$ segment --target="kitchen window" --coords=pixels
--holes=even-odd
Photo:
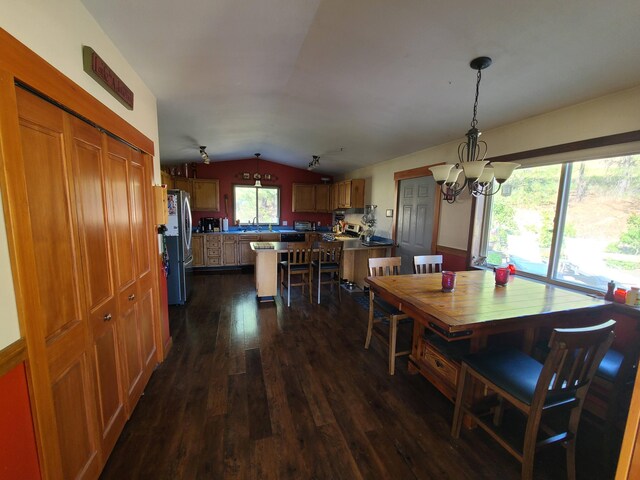
[[[280,212],[280,187],[257,187],[245,185],[234,185],[234,206],[235,218],[239,220],[241,224],[249,224],[253,223],[278,225],[280,222],[279,212]]]
[[[519,168],[499,192],[487,201],[481,249],[489,266],[514,264],[518,272],[556,284],[566,284],[585,290],[605,291],[609,280],[623,287],[640,286],[640,153],[627,155]]]

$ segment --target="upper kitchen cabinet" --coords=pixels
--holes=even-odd
[[[192,209],[196,211],[219,211],[220,202],[219,201],[219,181],[216,179],[192,179]]]
[[[166,185],[167,185],[167,189],[173,189],[174,187],[174,182],[173,178],[170,174],[170,173],[163,171],[161,171],[161,184]]]
[[[292,205],[292,212],[330,212],[330,185],[324,184],[293,184]]]
[[[352,179],[339,182],[333,184],[333,191],[331,197],[332,205],[333,209],[364,208],[364,195],[365,179]]]
[[[182,190],[188,192],[190,196],[193,196],[192,180],[188,178],[175,176],[173,179],[173,188],[175,189]]]

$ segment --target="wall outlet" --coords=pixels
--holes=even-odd
[[[288,221],[284,220],[283,220],[282,224],[283,226],[287,226],[288,225]]]

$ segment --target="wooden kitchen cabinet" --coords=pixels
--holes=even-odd
[[[260,235],[250,235],[244,234],[239,236],[238,245],[238,265],[255,265],[255,253],[250,247],[250,242],[255,242],[260,241]]]
[[[292,203],[292,212],[315,212],[315,185],[311,184],[293,184]]]
[[[222,265],[237,265],[238,258],[237,255],[237,251],[238,235],[232,234],[222,234]]]
[[[292,207],[292,212],[308,212],[312,213],[321,212],[327,212],[331,211],[331,186],[327,184],[293,184]]]
[[[202,267],[206,265],[205,260],[204,234],[192,234],[192,243],[193,267]]]
[[[337,202],[337,209],[364,208],[364,195],[365,179],[353,179],[351,180],[346,180],[333,185],[334,190],[333,203]]]
[[[192,210],[199,211],[219,211],[220,207],[219,194],[219,181],[216,179],[192,179],[192,200],[191,202]]]
[[[188,178],[176,176],[173,179],[173,188],[175,189],[182,190],[188,192],[191,197],[193,197],[193,191],[192,180]]]
[[[332,211],[331,206],[331,186],[328,184],[323,184],[319,185],[315,185],[315,212],[328,212]]]
[[[204,261],[206,266],[222,266],[222,234],[216,233],[202,235],[204,236],[204,246],[205,250],[204,255],[205,256]]]
[[[161,172],[161,184],[166,185],[168,190],[169,189],[173,189],[174,187],[174,181],[173,176],[171,176],[168,172],[162,171]]]

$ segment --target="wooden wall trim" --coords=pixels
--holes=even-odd
[[[583,150],[640,141],[640,130],[633,131],[593,138],[545,147],[487,158],[490,162],[512,162],[537,157]]]
[[[437,245],[436,248],[436,252],[439,254],[448,254],[466,258],[467,254],[466,250],[450,247],[441,245]]]
[[[21,338],[4,348],[0,350],[0,376],[4,375],[16,367],[27,359],[26,350],[26,344],[24,339]]]
[[[394,181],[415,178],[425,176],[432,176],[432,173],[429,168],[436,165],[441,165],[445,163],[443,162],[441,163],[419,167],[411,169],[400,171],[394,173]]]
[[[0,28],[0,70],[4,70],[10,73],[18,80],[83,117],[88,119],[141,150],[154,156],[154,145],[152,141],[123,119],[96,99],[75,83],[4,30]],[[78,48],[78,61],[81,62],[81,52]]]

